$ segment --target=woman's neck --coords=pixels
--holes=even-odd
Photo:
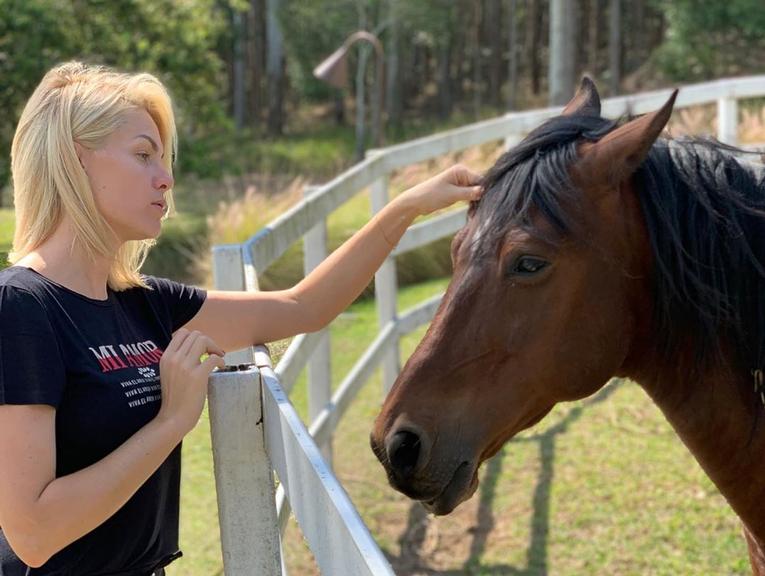
[[[116,251],[109,257],[97,254],[93,259],[86,253],[80,242],[76,241],[76,236],[68,220],[64,220],[44,243],[17,261],[16,265],[29,267],[48,278],[72,290],[90,298],[102,300],[107,298],[107,282]]]

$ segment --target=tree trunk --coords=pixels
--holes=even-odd
[[[234,9],[232,15],[233,45],[233,95],[232,93],[234,122],[237,130],[241,130],[244,126],[245,122],[245,91],[246,87],[245,80],[245,16],[241,11]]]
[[[609,70],[611,94],[615,95],[619,93],[619,89],[621,78],[621,47],[622,43],[621,22],[621,5],[620,0],[610,0],[609,5]]]
[[[471,37],[471,46],[473,74],[472,89],[473,87],[473,103],[474,115],[477,119],[480,115],[481,101],[481,52],[480,37],[481,15],[481,2],[475,2],[473,9],[473,23]]]
[[[526,51],[529,61],[529,70],[531,81],[532,93],[537,96],[540,92],[541,86],[541,64],[540,66],[541,33],[542,15],[539,4],[540,0],[528,0],[528,21],[527,25],[530,32],[527,36]]]
[[[333,115],[336,126],[345,126],[345,101],[342,89],[333,89],[333,100],[334,104],[333,111]]]
[[[452,12],[453,21],[455,25],[451,27],[451,36],[453,47],[450,51],[451,69],[450,68],[451,84],[452,88],[451,93],[452,104],[462,102],[464,97],[464,74],[466,73],[465,58],[466,53],[469,49],[469,30],[464,26],[457,26],[456,23],[463,23],[459,16],[469,14],[470,4],[464,1],[456,4],[456,15],[454,5],[450,8]]]
[[[516,97],[517,99],[517,50],[518,40],[517,27],[518,19],[516,15],[517,4],[517,0],[509,0],[508,19],[508,28],[509,32],[508,37],[508,92],[507,109],[514,110],[517,106]]]
[[[451,85],[452,81],[450,72],[451,66],[451,42],[443,42],[438,46],[437,59],[437,73],[438,95],[438,111],[440,119],[445,119],[449,117],[452,111],[453,102]]]
[[[356,159],[358,163],[364,159],[366,148],[366,121],[367,117],[366,108],[366,66],[369,59],[370,48],[367,44],[363,43],[357,48],[358,56],[358,61],[355,80],[356,88],[355,94],[356,100]],[[358,30],[367,30],[367,22],[366,7],[363,2],[357,0],[358,20]]]
[[[488,0],[487,13],[487,24],[489,39],[489,43],[491,51],[489,65],[489,83],[490,101],[495,108],[501,108],[502,56],[502,21],[501,17],[502,13],[501,0]]]
[[[284,92],[284,51],[282,34],[277,15],[280,8],[281,0],[266,0],[267,4],[267,62],[268,92],[269,98],[268,131],[270,135],[275,136],[281,135],[283,131],[284,116],[283,112]]]
[[[576,69],[576,57],[577,49],[575,35],[577,27],[576,0],[551,0],[550,9],[550,45],[549,86],[549,104],[554,105],[563,105],[571,98],[574,92]]]
[[[635,0],[629,5],[630,13],[628,17],[630,24],[630,28],[626,31],[629,35],[629,49],[622,50],[625,56],[630,55],[629,59],[624,65],[627,73],[639,67],[642,62],[644,62],[647,54],[646,46],[645,22],[645,5],[643,0]]]
[[[596,78],[598,74],[598,55],[599,33],[599,24],[600,4],[600,0],[590,0],[589,5],[589,11],[588,18],[589,22],[588,29],[588,46],[587,67],[589,72]]]
[[[388,0],[389,26],[390,34],[387,41],[386,84],[386,108],[389,122],[394,125],[400,125],[403,111],[401,93],[399,67],[399,56],[400,46],[398,12],[398,0]]]
[[[249,77],[248,99],[249,103],[249,124],[255,131],[259,128],[262,106],[262,90],[264,66],[263,56],[265,49],[263,22],[263,0],[251,0],[247,23],[249,32],[247,46],[247,66],[250,72]]]

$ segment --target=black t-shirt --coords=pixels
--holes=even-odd
[[[160,278],[145,277],[150,289],[134,288],[118,292],[108,290],[107,300],[94,300],[62,286],[25,267],[11,267],[0,272],[0,404],[46,404],[56,408],[56,477],[76,472],[106,457],[157,415],[160,405],[159,358],[171,339],[172,333],[190,320],[200,309],[206,295],[205,291]],[[143,576],[178,557],[178,525],[180,482],[180,444],[120,510],[105,522],[52,557],[42,568],[29,569],[13,554],[0,528],[0,576],[106,576]]]

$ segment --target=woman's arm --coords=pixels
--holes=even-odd
[[[55,553],[95,528],[115,513],[155,471],[183,437],[171,422],[153,420],[112,453],[97,463],[70,475],[55,478],[55,409],[42,405],[2,405],[0,409],[0,460],[3,464],[0,470],[0,525],[12,549],[26,565],[40,567]]]
[[[222,366],[221,350],[206,337],[182,329],[178,331],[163,355],[160,365],[162,392],[162,406],[157,416],[106,457],[92,465],[74,473],[56,479],[55,436],[55,409],[45,405],[0,405],[0,526],[13,551],[26,565],[40,567],[54,554],[101,524],[115,513],[157,469],[197,421],[204,402],[208,377],[214,366]],[[205,352],[211,354],[205,362],[199,363],[200,356]]]
[[[226,350],[235,350],[257,343],[269,342],[297,334],[319,330],[330,322],[360,294],[415,218],[460,201],[476,200],[480,197],[479,176],[458,165],[403,193],[391,202],[297,285],[289,290],[250,293],[240,292],[210,291],[201,309],[185,327],[206,333]]]

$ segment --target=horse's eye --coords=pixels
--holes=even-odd
[[[509,271],[511,275],[525,276],[532,275],[539,272],[548,266],[549,262],[540,258],[529,256],[521,256],[513,263]]]

